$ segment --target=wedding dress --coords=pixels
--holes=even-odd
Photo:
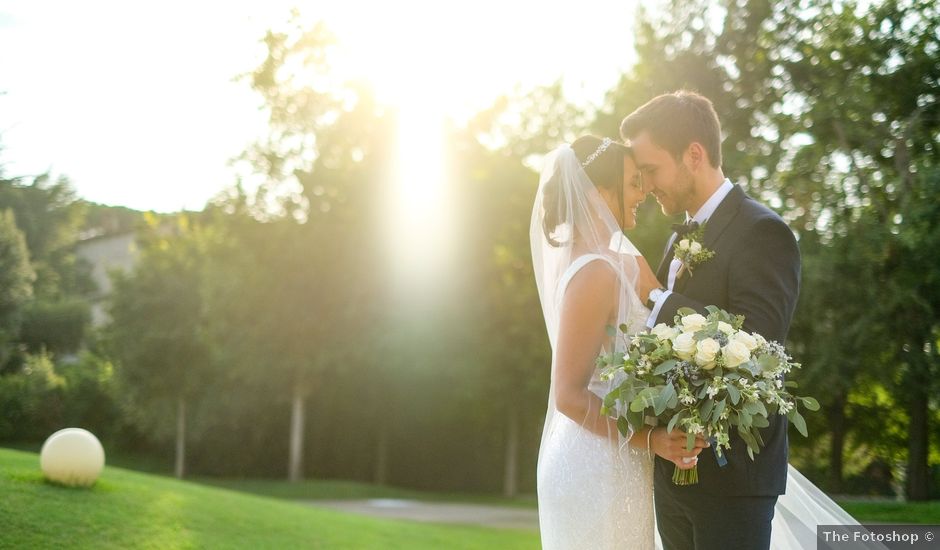
[[[544,172],[534,208],[530,233],[536,278],[553,354],[552,383],[538,462],[537,487],[542,548],[549,550],[628,548],[638,550],[650,550],[654,547],[653,490],[652,464],[645,450],[635,450],[617,433],[602,438],[555,409],[554,398],[555,361],[554,352],[561,308],[568,284],[582,268],[592,262],[603,262],[616,274],[619,284],[616,325],[626,324],[632,332],[643,330],[648,312],[639,302],[635,293],[622,291],[633,287],[638,271],[635,257],[640,254],[625,237],[606,204],[582,169],[580,161],[569,147],[563,145],[548,158],[551,168]],[[595,372],[587,388],[602,400],[610,386]],[[611,345],[621,350],[625,344],[616,338]]]
[[[643,331],[649,312],[633,291],[638,271],[636,258],[640,253],[627,239],[569,146],[562,145],[546,157],[531,219],[530,238],[536,280],[553,357],[548,405],[538,459],[537,486],[541,540],[543,549],[617,549],[642,550],[662,548],[655,526],[652,464],[646,451],[632,448],[616,433],[607,438],[598,436],[555,409],[554,394],[555,366],[554,354],[561,307],[568,284],[583,267],[594,261],[604,262],[618,275],[617,325],[626,325],[630,334]],[[772,523],[772,550],[799,550],[816,548],[817,525],[855,525],[859,523],[790,465],[786,493],[778,498]],[[602,399],[615,382],[602,381],[596,370],[587,389]],[[612,340],[614,351],[623,351],[623,339]],[[884,549],[883,545],[872,543],[859,548]]]
[[[628,548],[642,550],[651,548],[654,540],[652,463],[645,451],[635,449],[620,441],[613,442],[585,429],[563,414],[552,414],[544,432],[538,466],[538,486],[539,514],[543,549],[579,549]],[[562,294],[568,282],[580,268],[592,261],[607,261],[600,255],[585,255],[577,259],[565,274],[560,289]],[[626,321],[632,332],[642,330],[645,320],[641,311],[642,307],[637,302],[631,311],[639,312]],[[596,370],[588,388],[603,400],[610,383],[601,381]]]

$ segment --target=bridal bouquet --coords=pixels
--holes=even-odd
[[[806,422],[797,407],[801,404],[811,412],[820,409],[815,398],[794,396],[787,390],[798,387],[794,381],[783,382],[783,376],[801,365],[791,360],[782,345],[741,329],[745,317],[732,315],[714,306],[709,306],[707,317],[687,308],[680,309],[673,325],[659,324],[649,333],[626,335],[626,326],[620,325],[621,338],[630,338],[626,351],[601,355],[597,361],[605,379],[614,381],[613,389],[604,399],[604,414],[616,415],[620,432],[627,436],[629,427],[641,428],[647,417],[653,416],[671,432],[678,427],[688,434],[687,449],[692,449],[697,434],[710,441],[720,463],[724,462],[722,449],[730,449],[729,433],[735,429],[747,446],[748,455],[753,460],[763,444],[759,429],[769,426],[769,416],[777,414],[785,415],[803,436],[808,436]],[[697,468],[686,470],[676,468],[672,481],[679,486],[698,483]],[[609,333],[615,337],[617,331],[610,327]]]

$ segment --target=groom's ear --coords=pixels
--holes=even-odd
[[[692,171],[696,171],[703,167],[709,163],[707,153],[702,145],[697,142],[691,142],[687,148],[683,156],[686,161],[688,166]]]

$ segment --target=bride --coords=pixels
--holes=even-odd
[[[530,223],[530,240],[535,277],[552,350],[551,384],[538,461],[537,486],[541,540],[544,549],[661,549],[654,519],[652,461],[654,453],[682,468],[692,468],[707,443],[699,437],[692,451],[685,450],[686,435],[676,430],[670,435],[662,428],[632,428],[627,437],[620,436],[615,420],[600,414],[601,403],[611,384],[600,379],[594,360],[600,352],[620,351],[623,344],[607,335],[606,327],[625,324],[631,333],[643,331],[650,312],[640,301],[634,289],[639,273],[652,270],[622,231],[636,226],[636,209],[646,196],[629,148],[609,139],[586,136],[559,147],[546,156]],[[787,493],[778,499],[772,526],[772,549],[816,548],[816,525],[857,524],[852,518],[790,466]]]

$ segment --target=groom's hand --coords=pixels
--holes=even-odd
[[[659,456],[674,463],[679,469],[690,469],[696,465],[698,453],[710,445],[700,436],[696,436],[694,447],[690,450],[686,450],[687,434],[681,430],[675,429],[670,433],[663,427],[656,427],[650,437],[650,443],[653,451]],[[690,459],[687,463],[682,459]]]
[[[636,256],[639,269],[636,285],[636,291],[641,303],[646,303],[649,298],[650,292],[654,289],[662,286],[655,274],[643,256]]]

